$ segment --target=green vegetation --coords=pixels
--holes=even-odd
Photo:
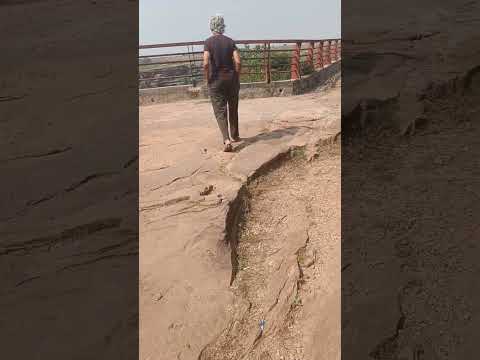
[[[306,159],[306,150],[304,147],[300,147],[298,148],[293,148],[290,152],[290,157],[293,158],[299,158]]]
[[[240,50],[241,54],[244,74],[242,74],[241,79],[242,82],[258,82],[265,81],[265,69],[264,46],[258,45],[252,48],[248,45],[244,45],[246,46]],[[287,50],[285,51],[273,51],[270,56],[271,70],[271,80],[274,81],[290,79],[291,59],[292,52]],[[314,70],[313,66],[301,60],[301,75],[306,75],[311,74]]]
[[[242,59],[243,71],[241,78],[241,82],[258,82],[265,81],[265,71],[264,46],[258,45],[252,48],[248,45],[244,45],[246,46],[240,50]],[[271,56],[270,60],[271,64],[271,81],[282,80],[286,80],[290,78],[290,55],[289,51],[284,51],[280,52],[271,52]],[[277,71],[286,71],[286,73],[280,73]]]
[[[314,66],[313,68],[312,64],[306,62],[302,62],[300,67],[301,67],[301,76],[308,75],[314,72]]]

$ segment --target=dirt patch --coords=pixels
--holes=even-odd
[[[231,310],[233,314],[231,322],[215,340],[202,351],[198,359],[338,359],[340,352],[340,148],[337,142],[316,147],[313,154],[300,150],[292,153],[282,165],[255,179],[247,186],[243,199],[243,215],[239,227],[236,255],[237,273],[231,286],[236,300]]]

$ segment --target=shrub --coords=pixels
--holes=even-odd
[[[271,57],[272,81],[285,80],[290,79],[291,59],[291,52],[285,51],[287,52],[271,52]],[[285,71],[285,73],[281,73],[278,71]]]
[[[242,59],[242,64],[244,65],[243,72],[241,79],[242,82],[252,82],[265,81],[265,76],[264,71],[265,65],[264,58],[263,46],[257,45],[252,49],[248,44],[240,51]],[[291,60],[292,52],[290,51],[276,51],[270,53],[271,75],[271,80],[274,81],[290,79]],[[301,74],[306,75],[311,74],[314,70],[312,65],[302,61],[300,67]]]
[[[308,75],[314,72],[314,66],[313,68],[312,64],[306,62],[302,62],[301,65],[301,75]]]
[[[247,43],[244,48],[240,50],[242,60],[243,72],[241,76],[241,82],[255,82],[264,80],[264,74],[262,74],[264,65],[263,60],[263,48],[259,45],[255,46],[252,50]],[[250,73],[254,71],[256,73]]]

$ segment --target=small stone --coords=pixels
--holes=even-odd
[[[213,191],[214,187],[213,185],[209,185],[205,187],[203,191],[200,192],[200,195],[203,196],[209,195],[212,191]]]

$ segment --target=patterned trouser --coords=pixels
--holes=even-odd
[[[232,76],[234,77],[220,78],[209,84],[209,92],[215,116],[224,141],[224,142],[229,139],[229,135],[228,126],[230,129],[230,134],[232,139],[235,139],[239,137],[238,123],[238,113],[239,91],[240,85],[238,76]]]

